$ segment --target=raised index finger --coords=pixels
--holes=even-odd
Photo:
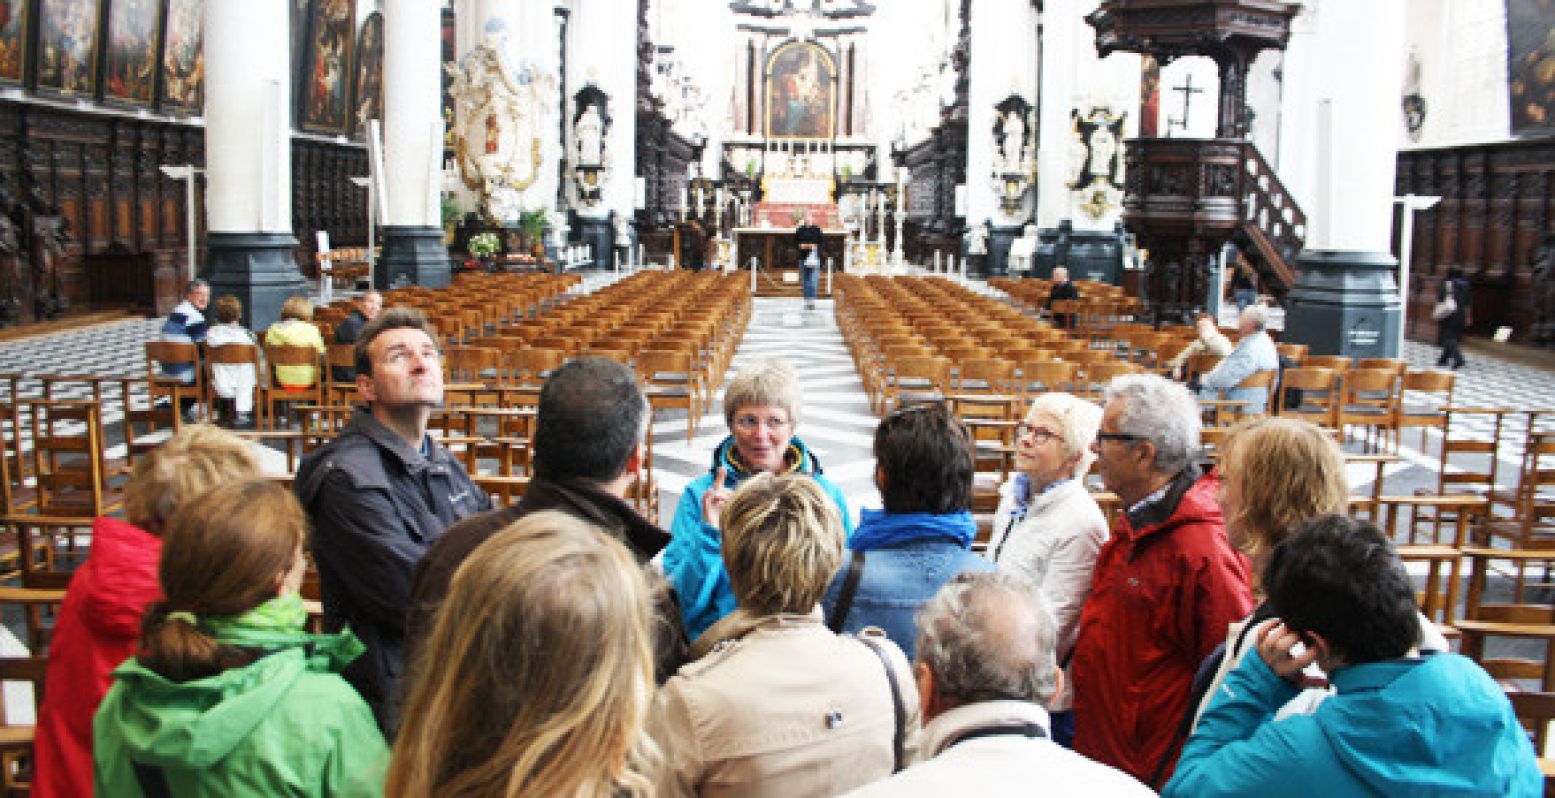
[[[712,486],[712,490],[719,491],[724,490],[727,471],[726,467],[720,466],[715,473],[715,480]]]

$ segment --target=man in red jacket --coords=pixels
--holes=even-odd
[[[1096,560],[1091,592],[1084,605],[1070,669],[1074,689],[1075,749],[1088,757],[1124,770],[1157,790],[1168,779],[1181,745],[1177,730],[1190,699],[1191,682],[1200,663],[1225,637],[1228,624],[1244,617],[1251,608],[1248,562],[1229,545],[1216,499],[1219,478],[1194,464],[1200,444],[1201,425],[1198,405],[1184,387],[1152,374],[1117,377],[1107,388],[1105,411],[1094,446],[1105,486],[1119,496],[1126,510]]]

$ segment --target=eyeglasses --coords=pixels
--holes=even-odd
[[[1128,433],[1117,433],[1099,432],[1095,435],[1098,441],[1107,441],[1132,442],[1148,440],[1147,436]]]
[[[1016,431],[1017,438],[1030,435],[1037,444],[1044,444],[1050,441],[1061,439],[1062,435],[1044,428],[1035,426],[1023,421],[1017,424]]]
[[[758,430],[764,423],[767,428],[774,430],[780,430],[787,429],[791,423],[788,419],[775,416],[762,417],[754,415],[743,415],[733,418],[734,426],[746,431]]]

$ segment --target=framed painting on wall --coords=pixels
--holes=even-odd
[[[293,78],[293,97],[300,97],[302,82],[300,78],[304,69],[306,44],[308,40],[308,25],[311,18],[311,0],[289,0],[290,18],[289,22],[290,36],[291,74]]]
[[[110,0],[107,18],[107,39],[103,93],[106,101],[147,106],[153,100],[160,48],[162,1],[158,0]]]
[[[0,22],[0,83],[15,85],[21,84],[24,78],[24,69],[27,59],[29,44],[27,33],[30,4],[29,0],[0,0],[0,13],[5,17]]]
[[[37,86],[40,91],[69,96],[93,96],[97,89],[98,45],[101,5],[100,0],[40,0],[37,70]]]
[[[789,42],[775,50],[767,63],[767,84],[766,135],[770,137],[831,138],[833,133],[837,70],[832,56],[822,46],[809,42]]]
[[[1540,0],[1508,0],[1506,8],[1508,48],[1508,81],[1511,118],[1511,131],[1514,136],[1548,136],[1555,131],[1555,20],[1551,19],[1547,2]],[[1423,99],[1419,112],[1423,120],[1425,108]]]
[[[349,112],[348,96],[351,58],[354,34],[354,0],[317,0],[312,9],[307,43],[308,65],[304,77],[301,101],[303,129],[337,133],[347,133]]]
[[[383,66],[383,15],[375,11],[364,22],[360,32],[357,53],[355,77],[353,83],[353,113],[351,122],[354,135],[364,136],[369,118],[382,120],[383,104],[382,78]]]
[[[203,108],[203,18],[204,0],[169,0],[165,44],[162,63],[162,106],[164,110],[199,114]]]

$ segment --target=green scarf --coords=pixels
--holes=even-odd
[[[309,645],[312,659],[321,657],[336,670],[353,661],[365,651],[365,646],[347,629],[337,634],[314,635],[302,633],[307,620],[307,611],[301,596],[296,593],[287,593],[275,597],[238,616],[222,618],[207,617],[200,619],[200,626],[219,642],[244,648],[277,649]]]

